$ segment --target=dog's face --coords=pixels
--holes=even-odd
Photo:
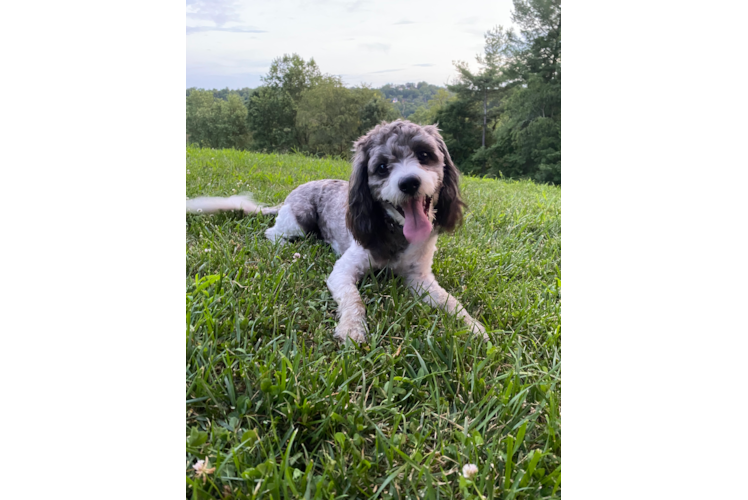
[[[353,235],[366,249],[374,238],[383,238],[382,225],[387,214],[402,227],[402,234],[409,244],[418,243],[429,239],[435,224],[439,230],[452,230],[461,222],[463,204],[458,187],[458,172],[451,160],[444,142],[435,126],[420,126],[407,121],[399,120],[377,126],[356,142],[349,196],[349,208],[347,216],[347,224]]]

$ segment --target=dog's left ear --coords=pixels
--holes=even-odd
[[[461,224],[463,217],[463,208],[468,206],[462,201],[459,186],[459,172],[452,161],[444,141],[435,126],[428,126],[424,129],[436,139],[439,148],[444,158],[444,168],[442,185],[437,202],[435,206],[436,212],[436,222],[441,230],[448,231],[452,231]]]

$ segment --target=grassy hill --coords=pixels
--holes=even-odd
[[[492,341],[485,344],[467,333],[463,323],[412,298],[400,279],[383,272],[368,275],[359,286],[366,307],[370,338],[367,344],[338,346],[332,339],[337,307],[324,282],[336,259],[331,249],[319,240],[308,239],[278,247],[263,238],[263,231],[275,221],[271,216],[244,217],[233,213],[208,216],[187,215],[186,244],[186,469],[188,497],[277,498],[481,498],[560,498],[560,188],[526,183],[463,177],[462,191],[470,208],[463,226],[453,235],[440,237],[433,269],[441,285],[487,326]],[[318,160],[296,155],[259,154],[236,151],[187,148],[187,196],[224,195],[250,191],[260,203],[279,204],[295,186],[316,178],[349,178],[350,164],[337,160]],[[205,481],[194,476],[193,463],[207,457],[214,470]],[[470,482],[462,477],[462,466],[475,463],[479,471]]]

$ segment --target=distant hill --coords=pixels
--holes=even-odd
[[[397,110],[406,118],[412,115],[419,106],[427,106],[427,102],[432,99],[438,90],[445,88],[423,82],[415,83],[410,82],[403,84],[387,84],[378,89]],[[193,87],[186,90],[187,97],[194,90],[209,90],[213,92],[214,97],[221,99],[226,100],[230,93],[238,94],[246,104],[254,89],[249,88],[235,89],[224,88],[220,90],[216,89],[197,89]]]
[[[240,89],[233,89],[225,88],[220,90],[216,89],[201,89],[193,87],[186,89],[186,96],[189,96],[193,90],[209,90],[213,92],[214,97],[220,99],[227,100],[229,94],[234,93],[239,95],[246,105],[249,98],[255,90],[247,87]]]
[[[402,115],[406,118],[413,114],[420,105],[427,106],[427,102],[432,99],[438,90],[446,88],[422,82],[417,83],[393,84],[387,84],[379,89],[384,95]]]

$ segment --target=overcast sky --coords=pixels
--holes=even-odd
[[[341,76],[347,87],[364,83],[378,87],[387,83],[426,82],[440,86],[455,76],[453,60],[468,61],[475,69],[475,55],[483,52],[484,32],[496,25],[510,26],[511,0],[394,1],[388,0],[187,0],[187,87],[212,88],[254,88],[261,85],[260,77],[266,74],[273,59],[287,53],[297,53],[305,59],[314,58],[322,72]]]

